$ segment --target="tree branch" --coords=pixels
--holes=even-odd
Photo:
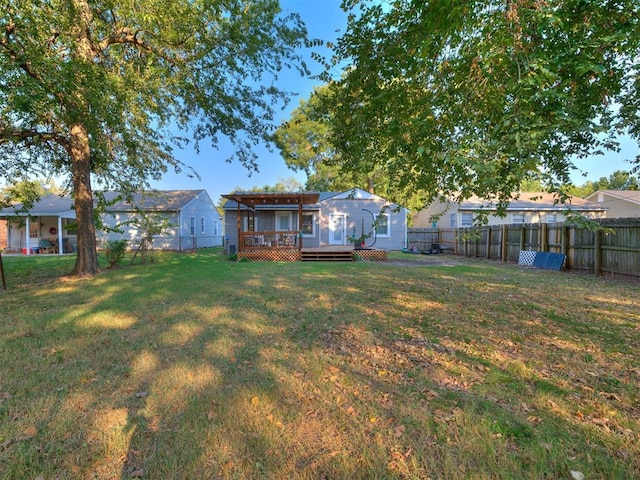
[[[43,143],[54,142],[66,149],[69,147],[69,140],[64,136],[60,134],[52,132],[44,132],[32,129],[13,129],[6,126],[2,123],[0,123],[0,145],[12,143],[21,142],[27,145],[37,145]]]

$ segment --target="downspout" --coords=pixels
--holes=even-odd
[[[180,209],[179,211],[178,209],[179,221],[179,232],[178,230],[179,251],[182,252],[182,225],[183,227],[182,220],[182,209]]]

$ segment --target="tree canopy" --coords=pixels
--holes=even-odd
[[[74,196],[78,230],[78,255],[75,270],[79,275],[97,272],[93,186],[127,192],[145,187],[150,179],[158,179],[169,167],[179,171],[185,167],[176,157],[174,150],[192,140],[196,148],[205,140],[215,146],[225,136],[238,148],[234,158],[250,168],[257,164],[252,145],[269,141],[275,113],[289,95],[275,84],[281,70],[294,67],[306,75],[306,68],[300,56],[300,47],[306,44],[306,29],[297,15],[283,15],[277,0],[150,0],[143,2],[68,0],[8,0],[0,12],[0,175],[9,183],[25,174],[68,177]]]
[[[335,63],[349,63],[343,76],[332,81],[322,109],[331,120],[330,144],[340,158],[343,170],[358,172],[380,171],[389,180],[391,192],[423,192],[427,202],[441,195],[461,199],[474,195],[499,201],[502,208],[524,180],[539,179],[548,190],[564,194],[573,169],[580,159],[606,150],[617,151],[616,138],[622,133],[640,141],[640,5],[636,0],[600,1],[572,0],[518,0],[455,2],[450,0],[369,2],[348,0],[342,3],[349,12],[347,32],[337,41]]]

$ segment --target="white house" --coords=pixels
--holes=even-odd
[[[168,190],[145,192],[132,195],[130,199],[121,198],[117,192],[104,192],[105,201],[111,203],[100,217],[105,229],[96,231],[96,236],[100,245],[110,240],[124,239],[130,241],[132,246],[141,240],[143,234],[139,225],[141,219],[146,216],[153,215],[166,219],[167,227],[162,234],[154,236],[152,248],[172,250],[183,250],[223,245],[222,218],[206,190]],[[73,208],[73,199],[69,196],[47,195],[35,204],[27,211],[23,211],[20,204],[0,210],[0,217],[7,220],[7,249],[31,254],[44,245],[52,245],[52,250],[58,253],[67,253],[75,251],[76,246],[75,223],[75,212]]]

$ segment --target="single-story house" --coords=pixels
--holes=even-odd
[[[599,204],[608,208],[607,214],[607,218],[636,218],[640,217],[640,190],[599,190],[594,193],[586,197],[585,200]]]
[[[223,207],[227,247],[230,253],[252,247],[252,242],[261,248],[300,247],[311,248],[349,246],[361,246],[385,250],[403,250],[407,241],[407,210],[383,198],[358,188],[341,192],[262,193],[248,192],[236,192],[222,197],[228,199]]]
[[[474,220],[481,211],[488,212],[488,225],[551,223],[563,222],[566,218],[567,209],[591,219],[605,218],[607,214],[607,208],[596,203],[574,197],[565,205],[557,203],[554,195],[547,192],[521,192],[516,194],[506,209],[506,216],[502,217],[497,215],[497,209],[494,203],[477,197],[473,197],[458,203],[451,201],[436,201],[416,214],[413,218],[413,225],[417,228],[460,228],[473,226]]]
[[[145,215],[156,215],[165,221],[167,226],[161,234],[154,236],[152,248],[167,250],[188,250],[196,248],[223,246],[222,218],[206,190],[165,190],[134,194],[130,200],[118,199],[118,192],[105,192],[105,199],[110,203],[101,219],[105,226],[121,231],[104,230],[96,232],[97,240],[102,243],[112,240],[125,239],[130,241],[133,246],[143,238],[139,220]]]
[[[167,226],[161,234],[155,235],[152,248],[178,250],[216,246],[221,246],[223,242],[222,225],[222,218],[206,190],[168,190],[134,194],[129,201],[125,199],[118,199],[119,194],[115,192],[104,192],[104,197],[111,204],[101,216],[102,223],[108,228],[96,231],[96,237],[99,245],[111,240],[124,239],[130,241],[133,248],[141,240],[143,233],[138,222],[145,216],[156,215],[165,220]],[[46,195],[36,202],[28,212],[21,211],[21,204],[0,210],[0,218],[7,219],[8,250],[30,254],[46,244],[47,249],[61,254],[75,251],[76,246],[75,223],[75,215],[72,196]]]

